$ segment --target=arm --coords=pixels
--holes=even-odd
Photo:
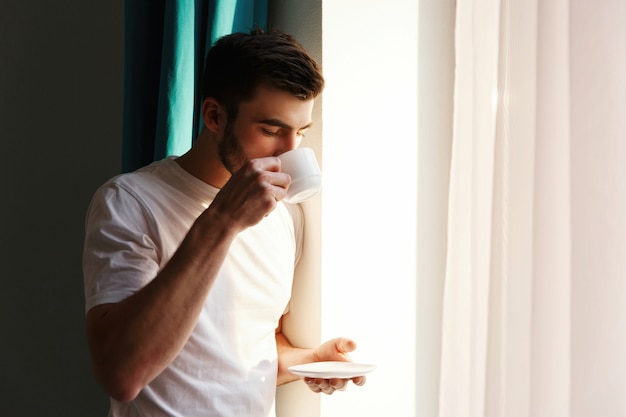
[[[285,182],[280,173],[267,171],[276,167],[275,157],[251,162],[239,172],[235,174],[219,193],[209,208],[196,220],[178,249],[164,268],[151,282],[131,296],[119,303],[102,305],[92,308],[87,315],[87,338],[96,379],[110,396],[119,401],[131,401],[140,390],[162,372],[180,352],[194,328],[207,296],[235,237],[241,231],[257,223],[276,206],[275,196],[283,196],[284,188],[277,190]]]
[[[175,254],[159,275],[146,286],[120,303],[100,305],[91,309],[87,316],[87,338],[91,353],[93,366],[96,378],[108,394],[120,401],[131,401],[142,388],[158,375],[179,353],[194,327],[208,293],[235,234],[233,228],[219,228],[215,220],[210,219],[212,214],[208,213],[194,225]]]
[[[348,353],[352,351],[356,348],[356,343],[350,339],[344,338],[338,338],[332,339],[324,343],[315,349],[297,348],[292,345],[282,332],[282,324],[280,321],[276,333],[276,340],[278,352],[278,370],[277,385],[284,384],[302,378],[289,372],[288,367],[293,365],[300,364],[324,361],[350,361]],[[313,378],[304,378],[304,381],[311,390],[317,393],[322,392],[327,394],[331,394],[337,390],[345,390],[350,379],[344,379],[335,378],[331,379]],[[366,376],[360,376],[351,379],[357,385],[362,386],[366,381]]]
[[[276,331],[276,340],[278,355],[278,366],[277,385],[281,385],[287,383],[300,379],[300,377],[288,371],[288,367],[299,364],[315,362],[314,349],[298,348],[293,346],[282,332],[282,318]]]

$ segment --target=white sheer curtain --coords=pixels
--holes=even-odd
[[[626,301],[626,47],[626,1],[548,0],[459,0],[456,13],[456,63],[448,218],[448,242],[443,304],[438,416],[444,417],[521,416],[626,416]]]

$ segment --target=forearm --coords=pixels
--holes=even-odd
[[[278,352],[278,368],[277,385],[281,385],[301,378],[288,371],[288,367],[293,365],[313,362],[316,360],[314,356],[314,349],[298,348],[294,347],[280,330],[276,334],[276,340]]]
[[[212,227],[210,222],[208,228],[205,224],[194,225],[171,260],[151,283],[120,303],[96,307],[88,314],[88,338],[96,377],[107,392],[115,398],[124,401],[134,398],[141,389],[165,369],[181,350],[194,328],[207,296],[227,253],[235,233],[226,228]]]

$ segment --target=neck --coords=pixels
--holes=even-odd
[[[218,188],[222,188],[231,176],[230,172],[224,167],[220,160],[217,149],[217,143],[210,131],[204,129],[198,137],[190,150],[186,153],[176,160],[180,166],[192,175],[210,185]]]

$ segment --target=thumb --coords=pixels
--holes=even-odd
[[[345,358],[346,361],[350,361],[351,359],[348,353],[354,351],[356,348],[356,344],[353,340],[346,338],[341,337],[334,339],[334,344],[337,354],[341,357]]]
[[[313,353],[316,362],[321,361],[351,361],[348,353],[353,351],[356,347],[356,343],[350,339],[341,337],[339,338],[331,339],[319,346]]]

